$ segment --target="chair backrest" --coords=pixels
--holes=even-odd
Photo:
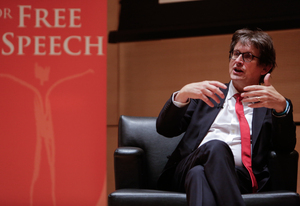
[[[143,117],[121,116],[119,122],[119,137],[118,141],[119,147],[136,147],[140,148],[144,151],[145,155],[144,159],[145,165],[145,169],[147,181],[147,189],[156,189],[157,180],[165,165],[168,159],[167,158],[173,151],[181,139],[182,135],[172,138],[167,138],[161,135],[156,132],[156,117]]]

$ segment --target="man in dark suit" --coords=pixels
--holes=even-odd
[[[227,85],[217,81],[203,81],[186,85],[177,92],[173,93],[170,99],[166,103],[157,120],[157,132],[165,136],[173,137],[185,132],[184,136],[170,157],[158,181],[158,185],[160,189],[186,192],[189,206],[240,205],[245,205],[241,196],[244,193],[260,192],[268,189],[269,172],[267,165],[269,151],[273,150],[283,153],[289,153],[294,149],[296,141],[295,126],[293,119],[291,101],[283,97],[270,83],[270,74],[276,65],[275,51],[271,37],[263,31],[258,30],[240,29],[233,34],[230,47],[229,66],[229,73],[231,80]],[[241,109],[247,126],[240,126],[238,113],[236,106],[238,99],[242,99],[239,105],[243,105]],[[245,143],[241,143],[246,133],[249,137],[248,150]]]

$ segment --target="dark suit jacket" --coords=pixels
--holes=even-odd
[[[209,129],[223,105],[225,99],[221,99],[221,103],[218,104],[213,101],[215,106],[213,108],[209,107],[206,103],[201,100],[196,99],[192,99],[189,105],[182,108],[177,108],[172,102],[171,97],[166,103],[159,115],[157,119],[157,132],[167,137],[172,137],[177,136],[184,132],[185,133],[182,139],[179,143],[177,147],[171,155],[158,181],[158,188],[165,190],[174,190],[171,187],[171,182],[177,163],[182,159],[197,149],[199,145],[206,135]],[[287,115],[282,117],[277,117],[272,114],[272,109],[262,108],[255,108],[253,112],[252,129],[252,167],[258,183],[259,192],[267,182],[269,178],[269,172],[267,167],[268,155],[270,150],[274,150],[281,153],[288,153],[294,150],[296,142],[296,128],[293,119],[292,110],[293,112],[292,104],[289,99],[290,109]],[[228,89],[227,89],[222,92],[227,95]]]

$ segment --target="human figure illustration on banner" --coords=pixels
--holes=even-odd
[[[33,176],[31,181],[30,192],[30,206],[34,205],[33,204],[34,188],[40,174],[42,148],[44,143],[46,151],[49,168],[50,172],[51,188],[51,195],[53,206],[57,205],[56,204],[55,187],[55,143],[53,123],[51,111],[51,106],[49,97],[52,91],[59,85],[64,82],[81,77],[88,74],[94,73],[95,70],[89,69],[84,72],[69,76],[61,79],[55,82],[47,91],[44,99],[43,99],[40,91],[35,87],[29,83],[10,74],[0,73],[0,77],[9,79],[33,91],[34,95],[34,112],[36,124],[36,142],[34,162],[34,167]],[[50,67],[43,68],[36,63],[35,66],[35,77],[39,79],[41,86],[49,79]]]

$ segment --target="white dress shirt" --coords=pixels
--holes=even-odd
[[[231,149],[232,150],[236,166],[242,166],[241,153],[241,141],[240,128],[238,118],[235,111],[235,107],[236,99],[234,98],[234,94],[238,93],[234,86],[230,81],[228,93],[224,102],[223,107],[220,111],[203,140],[200,144],[199,147],[205,143],[212,140],[219,140],[224,142],[228,144]],[[248,103],[243,103],[245,116],[248,122],[250,129],[250,135],[252,135],[252,123],[253,109],[247,106]],[[185,105],[174,100],[174,92],[173,97],[173,102],[176,106],[181,107]]]

